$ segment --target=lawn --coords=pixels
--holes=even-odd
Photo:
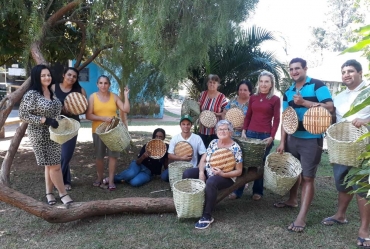
[[[194,229],[195,219],[178,220],[175,214],[141,214],[127,213],[105,216],[93,217],[63,224],[51,224],[24,211],[4,203],[0,203],[0,238],[1,248],[306,248],[355,248],[359,219],[357,208],[353,200],[348,211],[349,224],[340,226],[326,227],[319,223],[322,219],[333,214],[336,208],[336,193],[333,182],[331,167],[328,162],[327,154],[323,154],[322,162],[319,168],[316,184],[316,195],[309,212],[306,230],[301,234],[288,232],[286,228],[298,213],[298,209],[291,208],[277,209],[273,207],[273,203],[287,198],[278,196],[266,190],[262,201],[252,201],[251,196],[251,186],[247,190],[242,198],[237,200],[230,200],[226,199],[217,205],[214,215],[215,221],[209,229],[201,231]],[[169,185],[157,178],[142,187],[134,188],[126,184],[119,184],[116,191],[110,192],[91,185],[95,178],[95,171],[93,155],[93,148],[91,143],[78,143],[75,155],[71,164],[73,178],[71,196],[76,201],[83,201],[111,199],[122,197],[171,197],[172,193],[168,191],[152,193],[152,191],[168,189]],[[35,160],[32,150],[24,150],[17,154],[12,168],[11,179],[13,188],[40,201],[45,201],[43,168],[36,166]],[[135,146],[129,150],[133,152],[125,155],[119,161],[118,170],[123,170],[136,155],[141,146],[150,139],[150,133],[140,132],[132,132],[132,138]],[[3,158],[6,152],[0,152],[0,162]]]

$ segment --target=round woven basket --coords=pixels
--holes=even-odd
[[[174,148],[174,154],[181,157],[184,156],[192,156],[193,154],[193,149],[190,143],[186,141],[181,141],[177,143]]]
[[[199,117],[200,123],[207,128],[211,128],[215,127],[215,126],[217,122],[217,118],[213,111],[205,110],[203,111],[202,111]]]
[[[104,122],[99,125],[96,129],[96,133],[107,147],[112,151],[117,152],[121,152],[126,149],[129,145],[131,140],[130,135],[125,125],[121,122],[119,118],[115,117],[112,121],[113,122]]]
[[[237,107],[233,107],[228,110],[227,111],[225,115],[225,119],[229,121],[233,125],[234,129],[236,127],[242,127],[244,123],[244,120],[245,116],[242,109],[241,109]]]
[[[267,143],[262,140],[259,139],[249,138],[246,139],[241,137],[233,137],[233,141],[234,139],[239,145],[241,147],[243,159],[243,167],[247,167],[245,168],[252,167],[263,168],[264,164],[263,159],[264,156]]]
[[[198,218],[202,216],[203,212],[204,203],[205,197],[205,184],[202,180],[196,179],[184,179],[176,181],[173,185],[173,197],[178,219],[179,218]]]
[[[284,130],[287,134],[292,134],[296,132],[298,128],[298,117],[295,111],[292,107],[290,107],[290,106],[286,108],[282,114],[282,126]]]
[[[86,98],[83,94],[76,92],[72,92],[67,95],[64,102],[64,105],[68,112],[72,113],[70,114],[78,115],[82,114],[86,112],[88,106],[88,102]]]
[[[328,128],[326,137],[327,141],[328,150],[329,158],[330,163],[342,164],[347,166],[358,167],[361,165],[361,161],[357,159],[361,154],[366,151],[366,145],[370,143],[368,137],[363,140],[357,142],[357,139],[368,132],[368,129],[364,126],[357,128],[350,122],[341,122],[332,125]]]
[[[236,164],[235,158],[234,155],[231,150],[230,150],[226,148],[221,148],[212,153],[210,158],[210,162],[209,162],[211,167],[216,167],[220,169],[224,172],[226,172],[224,173],[232,171],[235,168]]]
[[[200,107],[198,103],[194,100],[189,99],[185,99],[182,104],[181,111],[181,116],[186,115],[186,114],[190,116],[193,120],[194,121],[199,117],[200,113]]]
[[[62,144],[66,142],[71,139],[78,134],[78,131],[80,127],[80,123],[77,121],[73,119],[67,117],[63,115],[60,115],[57,120],[59,125],[58,128],[52,128],[51,126],[49,127],[50,137],[51,140],[57,143]]]
[[[166,144],[165,144],[163,140],[159,139],[151,139],[146,145],[146,151],[148,151],[150,152],[150,156],[148,157],[155,159],[159,159],[163,157],[166,154],[167,150]]]
[[[297,159],[289,153],[285,153],[281,154],[275,152],[268,155],[266,159],[264,170],[264,186],[268,189],[277,194],[282,196],[286,194],[293,186],[296,182],[302,171],[301,165],[298,159]]]
[[[325,132],[331,124],[332,118],[332,117],[329,111],[325,108],[320,106],[315,106],[317,107],[312,107],[307,110],[304,115],[303,120],[303,125],[306,130],[312,134],[321,134]]]
[[[174,182],[175,182],[182,179],[183,172],[187,169],[192,168],[194,168],[193,167],[192,163],[183,161],[177,161],[173,162],[168,165],[169,175],[169,179],[171,190],[173,187]]]

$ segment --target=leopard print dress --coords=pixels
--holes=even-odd
[[[55,96],[53,100],[49,100],[35,90],[29,90],[23,97],[19,109],[19,116],[21,120],[28,123],[28,136],[32,144],[36,158],[37,164],[41,166],[56,165],[60,164],[61,158],[61,145],[51,140],[48,126],[40,123],[41,117],[54,118],[61,114],[62,104]]]

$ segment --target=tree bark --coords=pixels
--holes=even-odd
[[[5,185],[8,186],[10,185],[10,169],[17,151],[20,143],[24,135],[28,125],[28,123],[23,122],[17,129],[15,134],[11,141],[11,142],[10,146],[2,163],[0,179],[0,183]]]

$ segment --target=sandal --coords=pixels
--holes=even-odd
[[[357,248],[369,249],[370,247],[370,246],[364,245],[364,243],[368,243],[370,240],[370,238],[366,238],[358,237],[357,240]]]
[[[108,185],[109,183],[109,177],[105,177],[107,178],[103,178],[102,182],[104,185]]]
[[[47,203],[52,206],[53,204],[54,206],[57,202],[53,193],[47,193],[46,195],[45,193],[46,200],[47,198]],[[46,197],[49,195],[53,196],[54,199],[50,200]]]
[[[109,191],[113,191],[116,190],[116,186],[113,184],[114,185],[109,185],[108,188]]]
[[[209,227],[211,223],[215,222],[214,221],[214,218],[212,217],[209,219],[208,219],[204,217],[203,217],[195,224],[195,228],[198,229],[205,229]]]
[[[92,185],[95,187],[100,187],[101,184],[102,186],[102,182],[98,181],[94,181]]]
[[[70,204],[74,202],[73,200],[67,201],[69,202],[64,202],[63,199],[65,197],[70,195],[68,194],[64,194],[66,195],[60,196],[60,200],[64,203],[63,204]]]

